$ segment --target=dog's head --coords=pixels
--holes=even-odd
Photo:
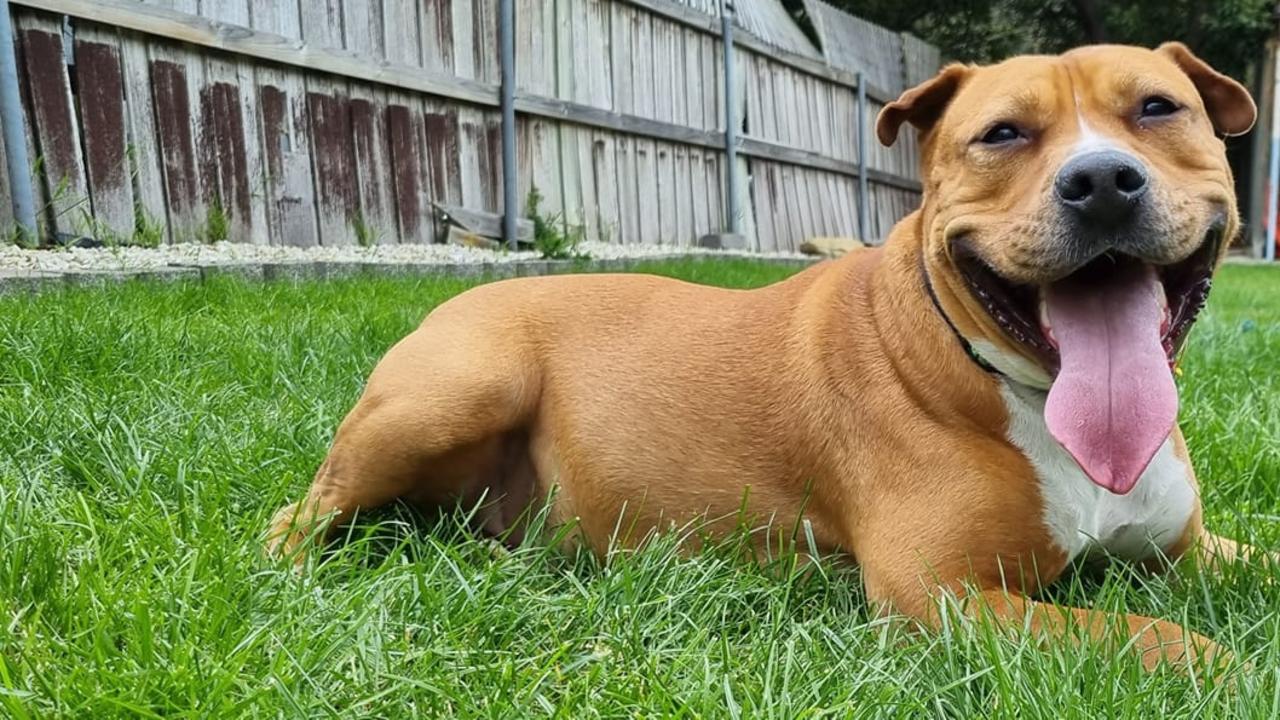
[[[1020,384],[1049,390],[1046,418],[1052,432],[1096,482],[1116,492],[1128,492],[1172,427],[1178,405],[1171,375],[1172,361],[1208,294],[1211,276],[1238,226],[1237,207],[1222,137],[1246,133],[1255,121],[1256,107],[1243,86],[1212,69],[1181,44],[1171,42],[1155,50],[1117,46],[1087,46],[1059,56],[1022,56],[991,66],[952,65],[883,108],[876,130],[882,143],[893,144],[904,122],[921,130],[924,199],[919,217],[925,270],[943,312],[982,358]]]

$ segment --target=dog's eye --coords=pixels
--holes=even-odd
[[[1151,118],[1168,116],[1176,112],[1179,108],[1173,101],[1161,96],[1152,96],[1143,100],[1141,111],[1141,118]]]
[[[989,145],[1002,145],[1019,139],[1023,137],[1020,131],[1015,127],[1008,123],[998,123],[986,132],[981,139],[981,143]]]

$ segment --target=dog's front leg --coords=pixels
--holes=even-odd
[[[1201,567],[1210,568],[1220,571],[1223,566],[1239,562],[1264,563],[1270,562],[1274,566],[1280,568],[1280,553],[1259,548],[1214,534],[1206,530],[1202,530],[1196,544],[1194,556]]]
[[[1178,669],[1222,668],[1230,664],[1233,655],[1212,640],[1172,622],[1133,614],[1122,615],[1103,611],[1062,606],[1033,600],[1018,592],[1004,589],[956,589],[965,587],[961,582],[945,587],[923,582],[902,583],[895,594],[885,595],[892,586],[864,569],[868,600],[883,610],[907,615],[928,628],[939,630],[948,612],[975,622],[988,622],[1010,632],[1029,631],[1044,641],[1081,643],[1087,639],[1114,649],[1125,648],[1136,653],[1144,668],[1151,672],[1164,663]]]
[[[1122,615],[1102,611],[1061,606],[1037,601],[1001,589],[983,591],[970,597],[964,605],[965,614],[973,619],[988,618],[1004,627],[1027,628],[1045,640],[1057,639],[1078,642],[1085,636],[1096,642],[1104,644],[1117,640],[1127,644],[1137,653],[1145,669],[1150,671],[1165,663],[1177,668],[1212,668],[1225,666],[1231,662],[1231,653],[1212,640],[1172,622],[1133,614]]]
[[[1203,525],[1200,508],[1197,508],[1190,520],[1181,540],[1170,549],[1169,558],[1173,560],[1190,560],[1200,568],[1220,572],[1226,567],[1239,562],[1260,563],[1270,562],[1273,567],[1280,568],[1280,553],[1259,548],[1212,533]]]

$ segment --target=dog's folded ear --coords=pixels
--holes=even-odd
[[[1255,122],[1257,114],[1256,105],[1246,89],[1238,82],[1218,72],[1191,52],[1185,45],[1179,42],[1168,42],[1159,46],[1156,51],[1171,60],[1189,77],[1199,93],[1215,131],[1222,135],[1231,136],[1241,135],[1249,131]]]
[[[934,125],[941,116],[947,105],[973,71],[970,66],[956,63],[948,65],[931,79],[906,91],[896,100],[885,106],[879,114],[876,127],[877,137],[884,146],[894,145],[903,122],[909,122],[921,131],[926,131]]]

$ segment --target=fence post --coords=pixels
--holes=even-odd
[[[737,115],[736,111],[733,24],[734,8],[731,0],[723,0],[721,18],[725,91],[725,111],[726,199],[727,231],[737,235],[740,231],[740,223],[738,202],[736,153],[737,147]]]
[[[858,224],[859,240],[865,243],[869,241],[868,212],[868,203],[867,152],[866,137],[867,133],[865,80],[863,75],[860,71],[856,76],[857,88],[856,104],[857,120],[858,180],[857,186],[858,198]]]
[[[1266,236],[1262,257],[1270,262],[1276,260],[1276,246],[1277,232],[1276,223],[1278,199],[1280,199],[1280,49],[1274,55],[1275,76],[1272,95],[1270,149],[1269,179],[1267,187],[1267,216],[1265,220]]]
[[[1276,212],[1277,196],[1280,196],[1280,96],[1276,96],[1280,89],[1280,51],[1275,52],[1275,87],[1271,94],[1271,165],[1267,173],[1267,216],[1266,220],[1267,236],[1267,245],[1262,250],[1262,259],[1269,260],[1276,260]]]
[[[19,88],[9,2],[5,0],[0,0],[0,122],[2,126],[11,196],[15,222],[23,241],[28,242],[38,240],[31,176],[31,167],[27,150],[23,112],[19,96]]]
[[[517,250],[517,219],[518,209],[516,153],[516,130],[514,98],[516,80],[514,58],[515,33],[514,0],[500,0],[501,108],[501,132],[503,187],[503,239],[511,251]]]

